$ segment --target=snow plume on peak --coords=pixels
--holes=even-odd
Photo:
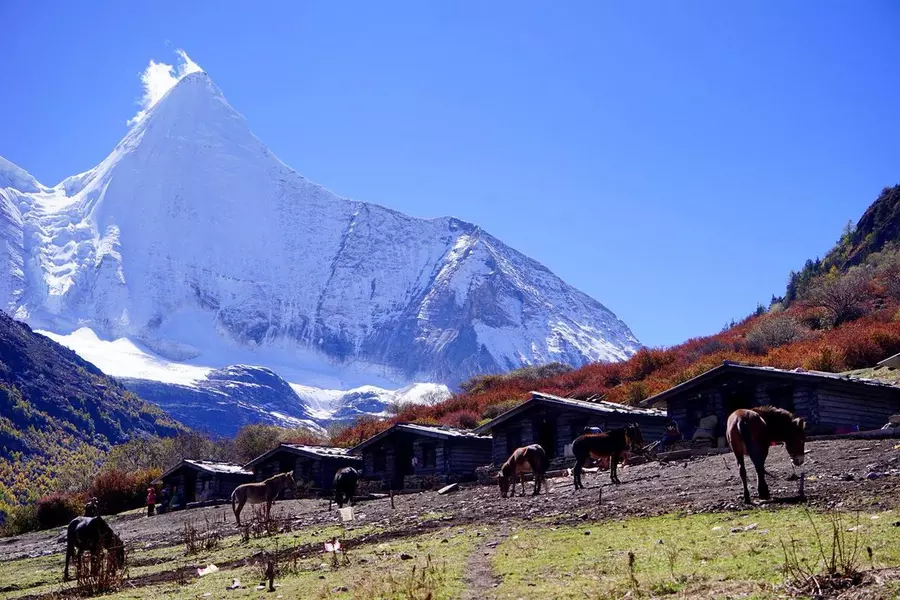
[[[141,110],[126,123],[131,126],[141,121],[146,115],[148,110],[154,106],[163,96],[183,78],[192,73],[204,71],[201,67],[190,58],[184,50],[178,48],[176,52],[179,58],[179,63],[175,66],[163,63],[159,63],[151,59],[146,69],[142,72],[141,77],[144,93],[140,102]]]

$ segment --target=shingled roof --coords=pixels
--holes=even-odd
[[[252,472],[246,470],[240,465],[234,463],[204,460],[184,459],[172,467],[155,481],[159,481],[183,467],[193,468],[193,469],[215,474],[231,474],[253,476]]]
[[[565,398],[545,393],[532,391],[530,399],[498,416],[492,420],[475,429],[474,432],[479,434],[490,430],[494,427],[526,410],[536,404],[548,404],[606,414],[607,415],[614,414],[632,416],[647,416],[665,418],[665,412],[654,409],[641,408],[603,401],[587,401]]]
[[[355,461],[361,459],[350,455],[350,449],[336,447],[282,443],[276,447],[269,451],[253,459],[245,465],[246,469],[252,467],[267,459],[278,452],[283,451],[316,459],[321,458],[337,458]]]
[[[480,440],[491,439],[488,437],[479,435],[473,431],[458,429],[445,426],[430,426],[407,423],[399,423],[393,425],[386,430],[368,439],[351,449],[351,452],[356,453],[372,444],[397,431],[403,431],[415,434],[442,439],[456,438],[457,439],[473,439]]]
[[[651,406],[679,394],[684,393],[709,380],[726,373],[735,373],[753,375],[764,375],[786,379],[827,382],[843,386],[865,386],[894,389],[900,393],[900,387],[876,379],[858,378],[843,374],[797,369],[789,370],[763,366],[757,366],[729,361],[725,361],[721,364],[689,380],[645,400],[639,404],[644,407]]]

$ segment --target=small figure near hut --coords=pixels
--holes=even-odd
[[[783,442],[794,466],[803,466],[805,450],[805,419],[796,417],[789,411],[772,406],[759,406],[752,409],[740,409],[733,412],[728,419],[726,429],[726,437],[730,447],[737,460],[743,487],[744,502],[750,504],[751,500],[748,488],[744,456],[749,456],[757,472],[759,498],[766,501],[771,497],[765,478],[765,465],[770,445]]]
[[[262,482],[242,484],[234,489],[231,496],[232,507],[238,524],[240,527],[240,513],[245,503],[256,504],[265,503],[265,519],[270,519],[271,505],[289,484],[292,488],[295,484],[292,472],[284,472],[267,479]]]
[[[334,499],[340,509],[346,500],[353,507],[353,498],[356,493],[357,485],[360,474],[358,470],[352,467],[345,467],[337,471],[334,477],[333,485],[334,491]]]
[[[110,553],[110,557],[115,561],[116,568],[124,567],[125,555],[124,545],[122,541],[102,518],[98,517],[77,517],[70,522],[67,528],[66,544],[67,544],[64,575],[65,582],[69,579],[69,565],[71,557],[74,553],[80,569],[83,552],[87,550],[91,555],[91,572],[96,573],[100,566],[100,560],[103,549]]]
[[[160,493],[160,505],[158,509],[158,513],[162,514],[168,511],[170,507],[171,495],[171,491],[169,486],[164,486]]]
[[[662,452],[666,451],[669,445],[676,442],[682,441],[683,437],[678,426],[677,422],[672,419],[669,419],[666,424],[665,432],[659,442],[656,450]]]
[[[154,515],[156,502],[156,492],[154,487],[149,487],[147,491],[146,503],[147,509],[147,517],[150,517]]]
[[[502,497],[506,498],[512,484],[511,497],[515,496],[515,487],[517,480],[521,481],[522,491],[522,496],[525,496],[525,478],[524,473],[531,471],[534,475],[534,488],[532,496],[539,495],[549,463],[545,451],[539,444],[532,444],[515,450],[509,458],[501,467],[498,477],[498,481]]]
[[[620,484],[617,474],[617,467],[620,459],[630,452],[642,452],[643,438],[640,428],[634,423],[627,427],[614,429],[600,434],[583,434],[574,440],[572,448],[576,461],[573,471],[575,491],[584,488],[581,479],[582,469],[589,457],[600,460],[606,456],[609,460],[610,478],[613,484]]]

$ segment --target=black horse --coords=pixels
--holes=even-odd
[[[617,466],[621,458],[632,452],[639,452],[643,444],[643,438],[639,426],[635,423],[626,427],[614,429],[599,434],[587,433],[580,436],[573,441],[572,449],[576,459],[576,463],[573,470],[575,491],[584,488],[581,479],[582,468],[589,457],[597,459],[605,457],[610,457],[610,478],[613,484],[620,484],[617,474]]]
[[[342,508],[345,501],[353,507],[353,497],[356,493],[357,485],[360,474],[358,470],[352,467],[345,467],[337,471],[334,477],[333,483],[334,493],[334,501],[338,504],[338,508]]]
[[[64,580],[69,580],[69,568],[70,558],[75,554],[80,568],[83,552],[87,549],[91,554],[91,565],[92,573],[96,573],[99,568],[102,550],[107,550],[116,562],[117,567],[123,567],[125,562],[125,551],[123,542],[101,517],[82,517],[74,518],[69,524],[67,530],[67,545],[64,576]]]

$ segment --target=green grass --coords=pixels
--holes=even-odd
[[[185,556],[183,545],[161,547],[145,550],[136,546],[129,550],[129,577],[134,578],[170,570],[178,566],[218,564],[247,558],[262,551],[273,551],[277,542],[279,550],[286,550],[314,542],[323,542],[335,536],[347,542],[375,532],[376,528],[370,526],[356,527],[349,531],[340,526],[310,528],[257,539],[252,538],[245,544],[238,535],[224,537],[217,548],[211,551],[204,551]],[[62,579],[65,557],[63,552],[43,557],[0,563],[0,587],[14,585],[16,589],[4,593],[3,598],[11,600],[20,596],[57,591],[63,588]],[[206,526],[199,522],[196,526],[202,530]],[[74,565],[69,569],[74,574]]]
[[[329,557],[323,555],[297,561],[296,565],[288,564],[284,575],[276,579],[277,593],[267,597],[302,598],[423,598],[430,591],[434,600],[459,597],[463,589],[462,579],[465,562],[474,545],[474,537],[468,530],[461,534],[453,528],[386,543],[365,545],[349,551],[347,555],[349,563],[333,568]],[[250,565],[221,571],[191,581],[184,585],[171,583],[134,589],[124,588],[117,593],[103,597],[120,600],[142,598],[257,598],[262,594],[254,589],[262,582],[259,566]],[[225,591],[236,577],[244,587],[238,590]],[[402,553],[412,555],[412,559],[400,560]],[[419,595],[407,596],[408,589]]]
[[[799,540],[801,556],[816,558],[813,549],[814,531],[806,512],[800,508],[770,508],[737,513],[650,517],[559,527],[531,523],[514,532],[496,549],[492,567],[502,582],[495,592],[502,598],[616,598],[624,596],[725,598],[730,597],[772,598],[784,581],[782,541]],[[383,543],[352,544],[352,540],[378,531],[370,526],[344,530],[342,526],[314,527],[242,543],[239,536],[228,536],[216,550],[185,556],[183,545],[131,551],[129,576],[134,580],[145,575],[215,564],[223,569],[205,577],[138,587],[129,586],[103,598],[260,598],[327,598],[350,599],[399,598],[458,598],[463,592],[466,563],[472,552],[491,535],[488,526],[477,528],[490,534],[477,537],[473,528],[449,527]],[[269,595],[254,589],[261,581],[261,565],[251,564],[253,554],[323,542],[335,536],[347,543],[349,564],[334,568],[324,552],[284,565],[277,593]],[[66,593],[72,586],[60,583],[64,556],[58,555],[0,563],[0,582],[19,585],[19,589],[1,594],[4,598],[51,592]],[[859,564],[864,570],[872,567],[865,549],[872,547],[875,568],[900,566],[898,512],[859,514]],[[833,533],[826,515],[811,515],[828,547]],[[855,515],[844,515],[843,531],[856,526]],[[225,591],[235,577],[245,586],[241,590]],[[628,566],[628,552],[635,555],[632,581]],[[233,568],[223,568],[227,562],[245,560]],[[896,583],[884,593],[900,592]],[[852,543],[856,533],[846,533],[846,540]],[[412,560],[401,560],[400,554],[412,555]]]
[[[740,590],[763,598],[773,595],[773,586],[784,582],[782,540],[789,541],[793,537],[801,542],[801,555],[813,557],[813,527],[803,509],[760,510],[742,513],[642,518],[572,527],[521,529],[499,546],[494,559],[494,571],[504,579],[497,592],[504,597],[601,598],[622,596],[630,591],[659,596],[680,593],[697,596],[730,596]],[[865,546],[873,548],[875,567],[900,565],[900,546],[897,542],[898,530],[891,524],[898,519],[896,514],[890,512],[877,515],[861,514],[859,523],[860,563],[863,568],[870,568]],[[832,531],[825,515],[812,515],[829,548]],[[632,583],[628,566],[628,552],[635,555]],[[754,525],[754,529],[731,534],[731,529]],[[849,516],[845,520],[845,529],[856,524]],[[846,539],[852,542],[854,534],[848,533]]]
[[[126,584],[120,592],[102,597],[115,598],[234,598],[259,596],[254,588],[260,583],[259,568],[253,565],[250,557],[262,551],[286,550],[312,542],[323,543],[333,537],[343,540],[349,548],[349,564],[333,569],[325,553],[286,566],[286,573],[277,579],[280,594],[287,598],[307,597],[350,598],[398,597],[399,591],[407,587],[422,588],[422,577],[410,578],[414,565],[418,576],[426,569],[425,587],[433,588],[434,598],[450,598],[458,596],[462,589],[462,575],[466,557],[472,551],[474,536],[469,531],[450,528],[387,543],[355,546],[346,542],[377,531],[371,527],[357,527],[347,532],[340,526],[312,528],[242,543],[239,536],[226,537],[218,549],[185,556],[183,545],[135,551],[129,555],[129,579],[135,579],[145,575],[214,564],[223,565],[230,561],[247,559],[247,564],[189,580],[186,585],[176,582],[134,588]],[[57,554],[51,556],[0,563],[0,580],[5,585],[17,584],[18,589],[3,593],[3,598],[13,599],[20,596],[56,592],[64,595],[74,584],[63,584],[61,579],[65,556]],[[234,578],[240,579],[245,589],[225,592]],[[409,560],[400,560],[402,552],[414,557]]]

